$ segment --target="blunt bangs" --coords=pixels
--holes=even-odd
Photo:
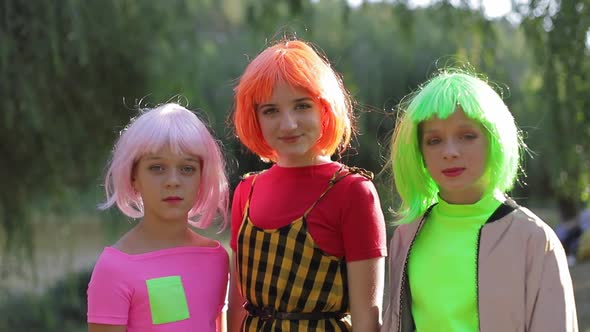
[[[321,107],[322,136],[316,145],[317,149],[333,155],[341,143],[346,147],[350,139],[351,127],[351,109],[349,97],[345,91],[341,82],[326,60],[321,57],[312,47],[303,41],[294,40],[292,41],[282,41],[266,49],[255,58],[247,67],[235,89],[235,103],[234,124],[237,136],[246,147],[260,157],[276,162],[276,154],[263,138],[256,115],[257,105],[266,101],[271,97],[275,86],[280,82],[284,82],[293,87],[304,89]]]
[[[149,153],[154,153],[168,146],[172,152],[179,154],[188,154],[198,157],[201,163],[201,179],[200,186],[195,204],[189,212],[189,221],[194,227],[205,228],[210,225],[217,212],[223,216],[222,227],[225,227],[227,217],[228,187],[225,171],[225,165],[218,144],[209,132],[207,128],[194,113],[177,104],[165,104],[141,114],[130,123],[122,133],[113,151],[113,156],[105,181],[105,188],[107,192],[107,201],[99,207],[105,209],[116,204],[123,213],[132,218],[139,218],[143,216],[143,203],[139,194],[133,189],[132,180],[134,168],[140,158]]]
[[[135,150],[129,153],[136,156],[135,162],[144,155],[150,153],[154,153],[163,148],[168,147],[173,152],[177,154],[185,153],[200,157],[202,159],[206,152],[204,139],[200,133],[203,128],[199,128],[192,117],[195,116],[192,112],[175,109],[167,109],[172,106],[167,106],[167,108],[158,113],[154,113],[152,117],[143,118],[138,120],[133,127],[129,129],[129,136],[135,141],[130,144],[130,148]]]
[[[504,193],[512,189],[517,177],[520,160],[520,151],[524,146],[512,115],[498,93],[485,81],[472,74],[458,70],[451,69],[440,73],[432,79],[412,97],[393,137],[391,159],[395,183],[402,202],[399,212],[401,218],[398,223],[409,223],[424,213],[429,206],[438,201],[438,187],[426,169],[420,149],[419,127],[421,122],[435,116],[444,120],[459,108],[471,119],[480,124],[488,140],[488,151],[485,174],[489,181],[488,188],[484,194],[493,193]]]

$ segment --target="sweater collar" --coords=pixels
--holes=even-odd
[[[445,201],[439,197],[439,203],[435,207],[437,214],[447,217],[459,218],[464,217],[468,217],[487,216],[491,215],[501,202],[494,194],[489,194],[483,196],[480,200],[472,204],[452,204]]]

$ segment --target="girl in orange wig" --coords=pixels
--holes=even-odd
[[[309,43],[299,40],[282,40],[264,50],[247,67],[235,89],[235,111],[233,120],[238,138],[251,152],[274,164],[267,170],[244,177],[235,190],[233,200],[230,244],[233,250],[233,270],[230,292],[229,331],[346,331],[377,331],[380,325],[384,268],[386,251],[384,222],[379,200],[370,172],[331,160],[331,156],[344,151],[348,147],[352,131],[352,103],[339,75],[333,70],[329,62],[317,53]]]

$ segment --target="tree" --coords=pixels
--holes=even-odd
[[[143,31],[139,28],[145,23],[144,7],[132,1],[79,1],[73,0],[58,2],[47,0],[28,1],[8,0],[3,2],[3,19],[0,24],[0,74],[2,81],[0,92],[1,117],[0,126],[0,152],[2,159],[0,170],[4,190],[0,191],[0,225],[5,235],[1,242],[3,254],[12,253],[17,259],[0,263],[4,272],[21,266],[21,262],[32,259],[32,223],[30,211],[64,209],[77,200],[72,199],[76,192],[89,183],[96,185],[114,135],[114,128],[127,120],[131,112],[125,112],[124,100],[142,95],[144,76],[140,69],[142,65],[141,58],[135,58],[135,52],[147,51],[140,42],[149,37],[134,35],[140,39],[130,39],[120,31]]]
[[[576,215],[580,201],[588,201],[590,193],[590,116],[588,110],[590,106],[590,60],[587,40],[590,32],[590,0],[539,1],[533,0],[525,7],[515,7],[523,17],[522,25],[535,50],[536,64],[540,73],[540,84],[530,90],[537,93],[532,104],[537,116],[544,118],[543,131],[539,132],[531,144],[534,150],[539,153],[541,162],[537,164],[540,168],[539,172],[547,178],[547,186],[557,199],[562,218],[568,219]]]

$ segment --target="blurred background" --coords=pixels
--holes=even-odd
[[[247,63],[271,42],[284,36],[306,39],[318,46],[343,76],[344,83],[356,100],[358,132],[351,149],[341,158],[345,163],[363,167],[377,173],[376,181],[388,223],[394,220],[388,209],[397,203],[389,172],[383,170],[390,136],[394,126],[396,105],[438,69],[455,64],[466,64],[488,76],[516,117],[531,152],[525,156],[524,176],[511,194],[520,204],[528,206],[552,226],[576,224],[590,197],[590,0],[537,1],[495,0],[472,1],[250,0],[171,0],[167,1],[95,0],[1,0],[0,11],[0,175],[3,188],[0,192],[0,331],[86,331],[86,288],[92,266],[103,247],[110,244],[135,223],[114,210],[100,213],[95,207],[104,199],[103,177],[108,156],[118,133],[137,112],[137,104],[147,108],[170,100],[182,103],[206,119],[217,137],[223,142],[232,188],[244,172],[269,167],[244,150],[234,137],[228,119],[233,103],[233,87]],[[590,331],[590,264],[581,252],[573,253],[570,261],[582,331]],[[217,235],[214,226],[204,233],[227,243],[229,229]],[[588,230],[581,239],[590,243]]]

